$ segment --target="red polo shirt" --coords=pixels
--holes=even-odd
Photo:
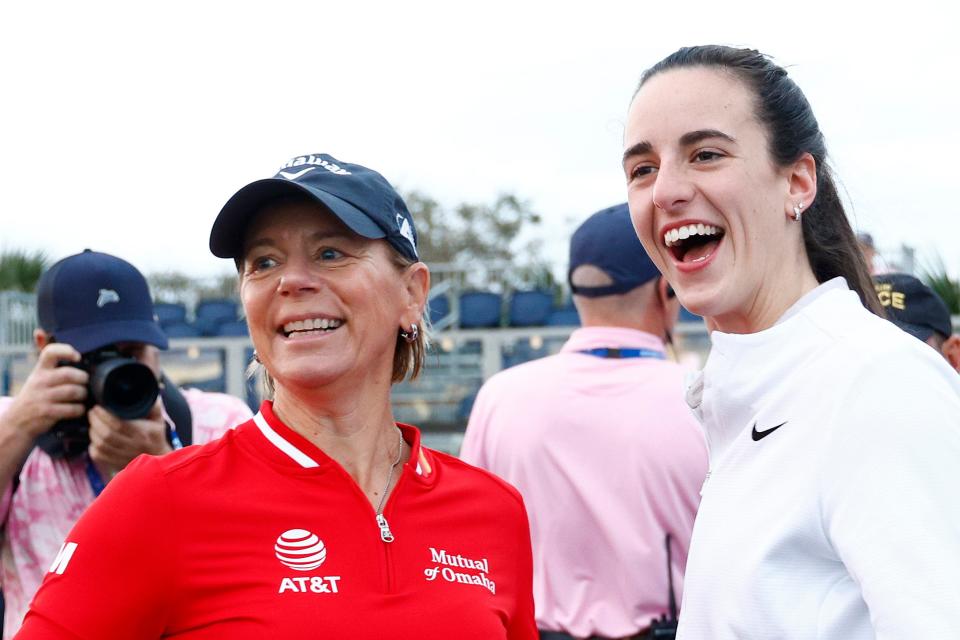
[[[18,638],[74,637],[94,640],[173,637],[195,639],[314,638],[532,640],[537,637],[533,616],[530,538],[522,499],[513,488],[491,475],[444,454],[421,448],[418,429],[399,425],[413,452],[383,510],[395,540],[383,543],[373,507],[342,467],[277,419],[267,402],[256,417],[207,446],[191,447],[160,458],[142,456],[116,477],[74,528],[36,596]]]

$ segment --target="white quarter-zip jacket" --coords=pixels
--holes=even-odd
[[[678,639],[685,640],[887,640],[960,638],[960,378],[933,349],[866,310],[840,277],[822,285],[799,301],[772,329],[745,335],[712,333],[713,347],[702,375],[688,391],[688,400],[703,423],[710,452],[710,473],[704,485],[689,555]]]

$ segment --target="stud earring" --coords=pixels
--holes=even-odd
[[[262,363],[258,353],[254,349],[252,356],[254,360],[258,363]]]
[[[408,343],[413,343],[417,341],[419,334],[419,328],[416,323],[412,323],[411,327],[409,332],[400,331],[400,336]]]
[[[803,207],[803,202],[796,204],[793,208],[793,213],[794,213],[793,217],[796,222],[801,222],[801,215]]]

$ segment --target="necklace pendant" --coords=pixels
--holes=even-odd
[[[386,543],[393,542],[395,538],[390,530],[388,522],[382,514],[377,514],[376,518],[380,533],[381,540]]]

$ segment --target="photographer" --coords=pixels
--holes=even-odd
[[[39,352],[37,363],[15,398],[0,398],[0,520],[3,524],[2,586],[6,604],[3,639],[12,637],[20,626],[29,603],[75,521],[113,477],[139,454],[162,455],[184,444],[208,442],[252,415],[245,403],[229,395],[179,389],[160,376],[159,349],[167,349],[167,339],[154,318],[150,293],[145,279],[134,266],[116,257],[88,250],[55,263],[42,277],[37,287],[38,328],[33,337]]]

